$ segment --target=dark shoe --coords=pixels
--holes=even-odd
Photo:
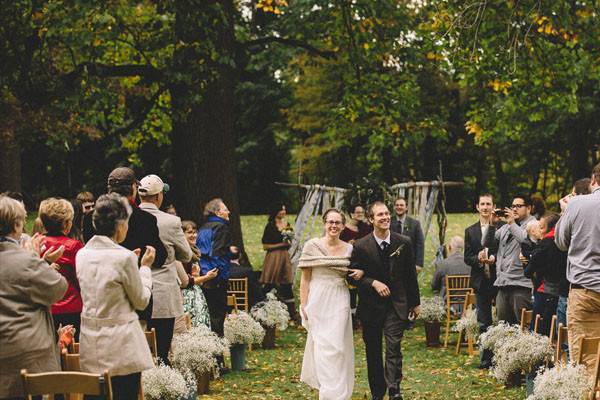
[[[229,373],[230,371],[230,369],[226,367],[222,367],[218,369],[220,370],[219,371],[220,375],[224,375]]]
[[[403,400],[402,396],[400,395],[402,394],[397,394],[395,395],[391,397],[390,396],[390,400]]]
[[[483,369],[487,369],[491,368],[491,363],[484,362],[484,363],[479,364],[478,369],[483,370]]]

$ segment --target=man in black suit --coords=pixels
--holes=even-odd
[[[496,295],[494,284],[496,277],[494,253],[496,249],[491,248],[496,228],[492,221],[494,206],[492,194],[480,194],[476,208],[479,214],[479,221],[465,229],[465,243],[464,260],[471,268],[471,287],[475,290],[477,305],[477,318],[480,329],[480,333],[484,333],[492,323],[492,302]],[[479,369],[490,368],[493,354],[487,349],[481,352]]]
[[[134,171],[126,167],[118,167],[111,172],[108,178],[108,193],[114,192],[126,197],[131,206],[132,212],[129,219],[129,227],[125,239],[120,245],[130,250],[140,249],[139,261],[144,254],[147,245],[154,247],[156,250],[155,260],[152,266],[155,268],[162,268],[167,257],[167,251],[159,236],[156,217],[147,212],[140,209],[136,202],[139,182],[136,178]],[[84,214],[83,227],[83,235],[86,242],[96,233],[92,223],[92,213]],[[138,312],[141,320],[148,320],[151,315],[153,304],[153,299],[151,298],[149,305],[144,311]]]
[[[417,273],[421,272],[424,262],[424,235],[419,221],[407,215],[407,203],[405,197],[398,197],[395,201],[394,206],[395,216],[392,218],[390,227],[391,231],[407,236],[411,239],[413,251],[415,259]]]
[[[400,385],[402,378],[402,364],[401,339],[410,319],[416,318],[420,311],[420,298],[412,246],[408,238],[390,231],[390,212],[383,202],[375,202],[368,207],[368,216],[374,227],[374,232],[355,242],[351,258],[351,268],[364,270],[364,276],[358,281],[350,280],[359,289],[359,300],[357,315],[363,325],[363,338],[366,349],[369,385],[373,399],[383,399],[387,389],[391,400],[401,400]],[[385,338],[386,345],[385,360],[385,371],[382,356],[382,334]]]

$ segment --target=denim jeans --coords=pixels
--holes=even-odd
[[[567,326],[567,305],[568,297],[559,296],[558,304],[556,313],[557,317],[557,326],[558,328],[558,324],[563,324],[563,326]]]

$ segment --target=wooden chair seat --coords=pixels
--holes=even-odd
[[[57,372],[29,374],[25,368],[21,372],[25,398],[31,400],[32,396],[49,395],[52,400],[55,394],[73,394],[96,395],[103,395],[108,400],[112,400],[112,390],[108,370],[101,374],[93,374],[78,372]]]
[[[453,314],[452,309],[453,306],[458,305],[463,306],[466,298],[469,294],[473,293],[473,289],[470,286],[470,275],[446,275],[445,279],[446,313],[446,319],[444,347],[447,347],[451,325],[460,319],[460,317]]]
[[[236,304],[238,310],[242,310],[249,313],[249,306],[248,283],[248,278],[234,278],[228,280],[228,290],[227,292],[229,296],[234,296]]]

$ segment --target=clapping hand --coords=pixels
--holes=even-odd
[[[150,267],[154,263],[156,252],[155,248],[151,246],[147,245],[146,250],[142,258],[141,263],[142,266],[146,266]]]
[[[55,263],[63,254],[65,249],[66,248],[62,245],[57,248],[56,247],[52,246],[43,252],[42,257],[43,259],[50,264]]]

